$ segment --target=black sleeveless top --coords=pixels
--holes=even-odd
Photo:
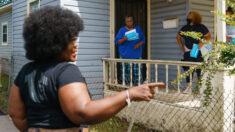
[[[27,111],[26,115],[29,127],[43,128],[52,129],[61,129],[75,127],[79,127],[79,125],[73,123],[66,117],[61,108],[58,98],[58,90],[65,85],[70,83],[77,82],[81,82],[85,83],[85,79],[81,74],[77,66],[66,62],[52,62],[48,64],[40,64],[35,62],[31,62],[23,66],[23,67],[17,76],[14,82],[16,86],[20,87],[20,94],[23,101],[26,107],[26,111]]]
[[[179,35],[183,37],[185,41],[185,45],[188,49],[192,49],[193,45],[194,44],[198,44],[199,42],[199,40],[197,40],[191,37],[182,35],[180,33],[181,31],[186,32],[199,32],[203,34],[202,38],[204,38],[204,34],[205,36],[209,31],[205,25],[201,24],[196,24],[198,25],[192,25],[194,26],[188,25],[186,25],[181,28],[179,32]]]

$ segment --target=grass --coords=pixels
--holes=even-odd
[[[114,117],[102,123],[94,125],[89,126],[89,128],[90,132],[126,132],[128,130],[129,124],[126,120],[120,119],[116,117]],[[152,130],[149,130],[141,126],[137,125],[133,125],[132,131],[130,132],[149,132]]]
[[[10,76],[1,74],[0,81],[0,110],[4,112],[5,113],[7,112],[8,102],[8,91],[9,81],[9,77]]]

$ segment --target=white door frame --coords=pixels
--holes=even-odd
[[[110,0],[110,58],[115,58],[115,48],[114,44],[115,36],[114,30],[115,32],[115,0]],[[151,58],[151,31],[150,32],[151,26],[151,0],[147,0],[147,37],[148,35],[147,40],[147,59],[150,60]]]

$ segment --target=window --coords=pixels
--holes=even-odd
[[[36,10],[40,8],[40,0],[28,0],[28,4],[27,15],[31,14],[30,13],[35,11]]]
[[[8,24],[9,23],[6,22],[2,23],[2,45],[8,45]]]

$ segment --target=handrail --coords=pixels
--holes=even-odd
[[[195,67],[199,66],[203,63],[193,62],[174,61],[160,60],[153,60],[133,59],[118,59],[108,58],[104,58],[102,59],[103,63],[103,71],[104,75],[103,78],[106,90],[108,85],[112,85],[124,88],[128,88],[133,86],[133,82],[132,74],[133,75],[132,71],[133,67],[132,66],[133,64],[138,65],[138,80],[134,82],[136,83],[137,82],[139,86],[141,80],[140,76],[141,72],[140,68],[142,64],[146,65],[146,77],[145,82],[151,82],[150,80],[154,79],[157,83],[158,79],[158,65],[165,65],[166,74],[165,72],[166,77],[165,81],[166,83],[165,92],[169,94],[169,82],[170,84],[169,75],[169,67],[172,66],[176,66],[176,71],[178,75],[181,74],[181,68],[182,66]],[[119,77],[123,78],[120,80],[123,82],[119,82],[117,75],[118,74],[117,65],[118,63],[124,67],[124,63],[125,64],[129,65],[129,70],[130,74],[126,73],[125,74],[124,68],[122,68],[120,72],[121,76]],[[189,94],[192,94],[192,74],[190,74],[189,77],[190,79]],[[181,93],[181,81],[178,81],[177,86],[177,93]],[[155,78],[151,75],[151,71],[153,74],[155,71]],[[159,91],[158,87],[156,87],[156,91]],[[136,75],[135,77],[134,81],[136,78]],[[126,65],[125,68],[126,70]],[[126,77],[127,74],[127,79]]]
[[[178,61],[174,61],[158,60],[146,60],[140,59],[142,60],[138,59],[118,59],[106,58],[102,58],[103,61],[107,61],[118,62],[126,62],[137,63],[141,63],[156,64],[161,64],[176,65],[191,66],[197,66],[202,64],[203,63],[195,62],[188,62]]]

